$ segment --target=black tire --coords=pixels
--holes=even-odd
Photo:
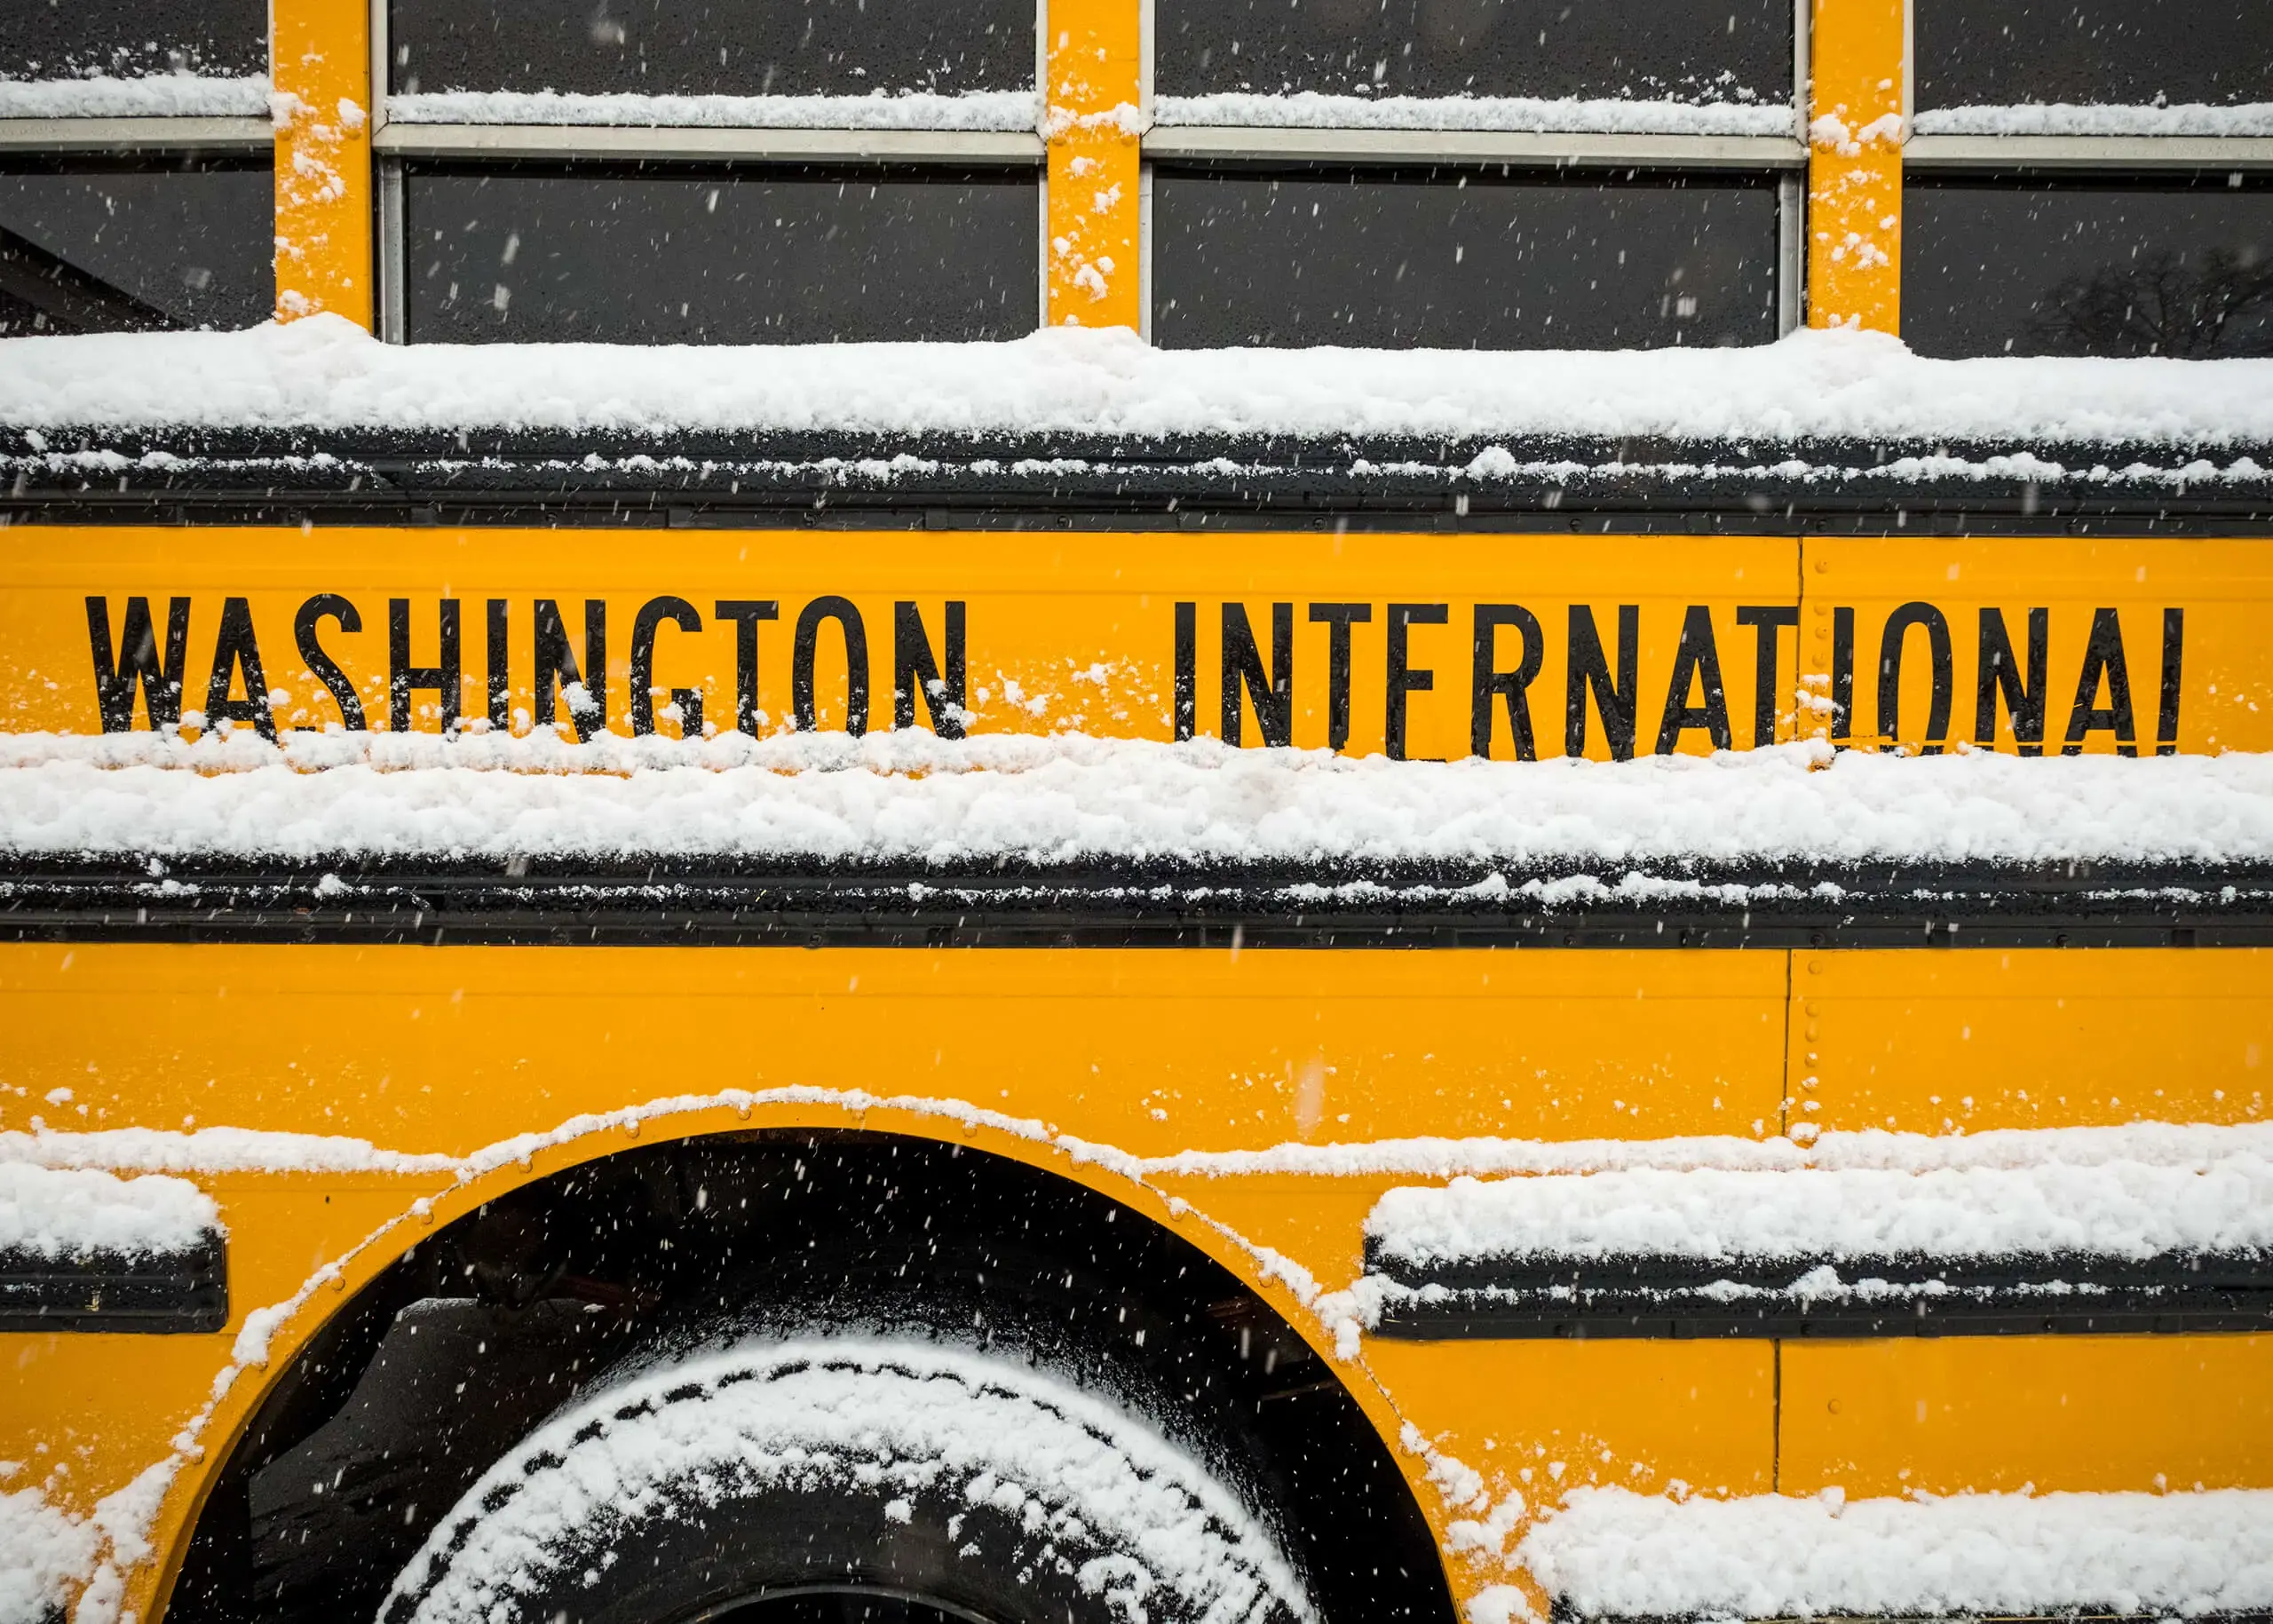
[[[843,1589],[906,1600],[990,1624],[1308,1624],[1315,1618],[1303,1580],[1251,1496],[1127,1403],[1098,1396],[997,1344],[986,1351],[913,1336],[809,1334],[701,1349],[639,1370],[570,1405],[483,1475],[398,1579],[380,1616],[388,1624],[685,1624],[764,1597]]]

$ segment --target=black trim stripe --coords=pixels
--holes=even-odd
[[[1399,1288],[1384,1308],[1379,1335],[1410,1339],[1707,1337],[1794,1338],[2273,1330],[2273,1257],[2258,1253],[2171,1255],[2140,1260],[2081,1256],[1969,1259],[1888,1258],[1701,1261],[1659,1257],[1475,1260],[1424,1269],[1383,1261],[1369,1244],[1368,1271],[1378,1280]],[[1827,1265],[1846,1289],[1811,1296],[1794,1284]]]
[[[1546,903],[1523,889],[1573,876],[1475,867],[1208,866],[1135,862],[1111,870],[1015,863],[963,867],[717,860],[511,860],[492,862],[305,860],[284,863],[20,858],[0,860],[0,936],[21,939],[164,939],[372,943],[1223,947],[2206,947],[2273,945],[2273,866],[2189,868],[2080,864],[2031,868],[1921,865],[1704,867],[1603,870],[1574,899]],[[1639,894],[1616,889],[1632,874],[1658,883]]]
[[[220,1233],[209,1232],[194,1249],[177,1253],[141,1254],[96,1253],[51,1259],[27,1248],[0,1248],[0,1332],[213,1333],[225,1328],[228,1317],[226,1243]]]
[[[1238,434],[1147,436],[1063,432],[675,432],[652,438],[603,432],[173,427],[112,428],[0,426],[0,514],[50,522],[275,522],[289,516],[359,523],[550,523],[777,527],[834,521],[934,527],[1060,527],[1084,520],[1137,527],[1382,523],[1395,528],[1744,530],[1783,534],[1823,527],[1866,534],[1981,533],[1984,525],[2059,535],[2103,524],[2133,533],[2207,533],[2273,521],[2273,473],[2202,480],[2194,464],[2273,466],[2273,448],[2260,444],[1812,439],[1774,442],[1549,435],[1467,439]],[[1485,452],[1511,456],[1525,471],[1486,480],[1466,471]],[[2015,463],[2075,469],[2055,479],[2028,479],[2004,471]]]

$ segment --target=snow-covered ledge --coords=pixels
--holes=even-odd
[[[1181,745],[1080,736],[995,734],[948,742],[923,731],[698,739],[600,737],[579,746],[547,734],[289,733],[280,749],[242,730],[188,743],[163,733],[0,735],[0,852],[312,858],[606,854],[959,863],[1177,860],[1213,863],[1453,863],[1548,872],[1658,862],[1770,863],[2134,861],[2216,864],[2273,860],[2273,756],[2019,758],[1981,752],[1910,759],[1802,744],[1708,757],[1653,757],[1628,763],[1395,762],[1305,750],[1242,750],[1204,740]]]
[[[1573,1489],[1562,1509],[1534,1525],[1516,1554],[1547,1591],[1583,1617],[1753,1618],[2024,1614],[2112,1609],[2119,1612],[2235,1613],[2273,1606],[2273,1491],[2236,1489],[2163,1494],[2128,1493],[1984,1493],[1849,1500],[1834,1488],[1813,1496],[1652,1498],[1614,1487]]]
[[[1734,443],[1770,462],[1778,447],[1826,440],[2088,448],[2111,442],[2247,448],[2273,443],[2273,360],[1926,359],[1884,334],[1804,330],[1757,348],[1599,352],[1155,349],[1123,329],[1045,331],[1005,343],[688,347],[581,345],[384,345],[340,317],[326,315],[240,332],[42,337],[0,340],[0,427],[115,429],[167,427],[430,432],[476,426],[648,436],[698,432],[1202,436],[1658,439]]]

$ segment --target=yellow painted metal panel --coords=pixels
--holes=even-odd
[[[2237,1122],[2263,1120],[2273,1087],[2273,956],[2256,949],[1972,949],[1808,952],[1795,956],[1791,1034],[1792,1123],[1844,1129],[1885,1129],[1923,1133],[2114,1124],[2140,1121]]]
[[[1812,12],[1807,237],[1808,317],[1810,326],[1859,328],[1892,333],[1899,331],[1903,128],[1906,7],[1904,0],[1815,0]]]
[[[1527,1573],[1509,1561],[1530,1517],[1554,1508],[1569,1488],[1607,1484],[1649,1494],[1683,1486],[1714,1493],[1767,1493],[1773,1486],[1776,1420],[1773,1344],[1755,1341],[1420,1342],[1375,1340],[1366,1344],[1366,1365],[1436,1459],[1418,1497],[1450,1556],[1456,1591],[1510,1582],[1529,1589],[1543,1613],[1546,1599]],[[1521,1512],[1502,1541],[1479,1530],[1453,1530],[1453,1521],[1485,1524],[1515,1495]],[[1466,1484],[1453,1463],[1478,1476],[1481,1493]]]
[[[2263,633],[2273,619],[2273,548],[2258,540],[2096,538],[1809,538],[1803,544],[1807,670],[1830,675],[1841,612],[1852,612],[1853,737],[1923,748],[1967,741],[2014,751],[2016,701],[2041,708],[2041,750],[2150,754],[2168,744],[2189,753],[2273,749],[2273,644]],[[1893,715],[1882,701],[1882,673],[1891,664]],[[1985,696],[1991,726],[1980,728]]]
[[[275,195],[277,313],[282,321],[328,311],[370,329],[374,313],[373,193],[370,137],[375,104],[370,69],[368,0],[273,0],[272,6],[272,77],[276,97]]]
[[[847,621],[860,627],[867,726],[891,725],[897,602],[914,604],[927,651],[944,661],[951,603],[963,605],[971,731],[1170,737],[1181,605],[1188,605],[1194,718],[1200,734],[1221,734],[1232,612],[1267,673],[1286,633],[1292,644],[1292,743],[1314,748],[1332,742],[1338,689],[1346,702],[1348,750],[1452,758],[1470,753],[1477,604],[1522,604],[1536,616],[1540,662],[1522,707],[1540,755],[1564,753],[1574,613],[1598,638],[1606,682],[1628,696],[1641,754],[1659,743],[1667,713],[1691,712],[1675,741],[1690,754],[1712,748],[1705,713],[1720,699],[1731,742],[1751,745],[1761,701],[1780,715],[1798,656],[1791,630],[1770,627],[1775,664],[1762,676],[1760,629],[1737,621],[1746,605],[1793,606],[1798,544],[1784,538],[1622,537],[1613,548],[1573,548],[1562,537],[1345,535],[1022,535],[997,537],[879,534],[497,531],[45,529],[12,531],[0,554],[0,726],[87,733],[99,729],[96,667],[122,653],[131,622],[166,643],[175,598],[186,618],[179,671],[186,709],[249,701],[242,643],[222,637],[231,598],[242,598],[263,681],[288,696],[273,713],[281,727],[337,725],[345,711],[312,671],[295,623],[306,613],[305,644],[339,663],[370,726],[388,726],[392,604],[400,599],[407,668],[444,664],[444,601],[456,605],[457,674],[407,693],[413,728],[435,731],[446,705],[468,720],[485,717],[493,614],[502,615],[511,685],[497,712],[519,732],[548,709],[534,681],[539,605],[554,606],[565,650],[588,680],[596,638],[606,658],[606,725],[631,729],[630,664],[643,608],[670,596],[700,630],[650,619],[656,708],[677,687],[699,690],[705,720],[731,731],[740,710],[741,629],[754,633],[756,731],[789,725],[798,623],[814,614],[807,658],[817,725],[841,729],[848,721]],[[1710,624],[1723,688],[1714,696],[1682,639],[1695,615]],[[1514,672],[1525,661],[1522,627],[1493,631],[1492,669]],[[1599,689],[1582,699],[1587,755],[1611,752]],[[1487,699],[1493,755],[1516,753],[1507,702]],[[1241,738],[1263,741],[1254,694],[1270,677],[1239,685]],[[769,604],[774,619],[737,622],[721,602]],[[131,691],[133,725],[148,727],[147,701]],[[1629,642],[1639,644],[1632,679],[1620,669]],[[927,699],[913,706],[916,725],[934,723]],[[1368,618],[1319,619],[1342,606]]]
[[[0,1129],[231,1126],[366,1137],[386,1148],[463,1153],[512,1135],[660,1097],[788,1085],[966,1100],[1068,1137],[1144,1154],[1432,1134],[1575,1137],[1731,1131],[1771,1109],[1779,1081],[1786,971],[1781,955],[1745,954],[954,952],[75,945],[0,947],[0,1028],[10,1033]],[[1354,1277],[1362,1211],[1374,1184],[1319,1179],[1308,1202],[1279,1180],[1184,1177],[1149,1196],[1097,1161],[923,1111],[820,1098],[698,1110],[650,1125],[644,1136],[815,1122],[948,1137],[1047,1165],[1140,1204],[1241,1272],[1313,1340],[1324,1333],[1268,1271],[1260,1247],[1284,1253],[1333,1287]],[[225,1181],[235,1328],[391,1216],[400,1227],[350,1264],[342,1286],[355,1288],[418,1233],[410,1198],[443,1190],[440,1221],[515,1184],[630,1141],[609,1128],[452,1192],[447,1174],[384,1182],[299,1175]],[[147,1359],[152,1380],[115,1382],[98,1398],[117,1447],[82,1462],[91,1496],[115,1489],[196,1414],[229,1346],[225,1336],[154,1339],[90,1367],[118,1374]],[[54,1338],[5,1338],[18,1374],[0,1397],[0,1450],[63,1446],[54,1419],[96,1405],[54,1361]],[[243,1376],[218,1411],[205,1448],[216,1462],[267,1377]],[[170,1501],[163,1534],[176,1553],[202,1479],[188,1474]],[[276,1369],[327,1312],[321,1290],[277,1341]],[[1395,1396],[1359,1372],[1359,1399],[1393,1439]]]
[[[1136,0],[1050,0],[1046,8],[1047,51],[1043,128],[1048,152],[1047,322],[1053,326],[1142,328],[1140,156],[1143,6]]]
[[[194,1122],[360,1137],[395,1149],[458,1153],[562,1120],[669,1096],[796,1085],[962,1098],[1141,1154],[1416,1135],[1584,1137],[1743,1132],[1773,1109],[1780,1082],[1785,969],[1781,955],[1722,952],[1202,952],[1017,950],[398,947],[81,944],[0,946],[0,1028],[11,1033],[0,1126],[181,1128]],[[76,1103],[60,1113],[41,1097],[67,1085]]]
[[[1835,1485],[1856,1495],[1977,1491],[2145,1491],[2273,1485],[2273,1336],[2131,1336],[1952,1337],[1786,1345],[1782,1356],[1781,1488],[1802,1494]]]

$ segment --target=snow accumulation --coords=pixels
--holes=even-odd
[[[1766,1261],[2082,1256],[2140,1260],[2171,1253],[2246,1251],[2273,1247],[2273,1157],[2241,1152],[2193,1168],[2108,1159],[2082,1166],[2053,1161],[2025,1168],[1721,1169],[1634,1169],[1390,1189],[1369,1214],[1365,1231],[1384,1261],[1421,1266],[1474,1259],[1659,1257]]]
[[[45,1259],[69,1259],[92,1253],[138,1255],[179,1253],[192,1250],[220,1227],[214,1199],[182,1179],[157,1175],[125,1178],[104,1170],[39,1166],[28,1161],[0,1160],[0,1253],[31,1253]]]
[[[94,1168],[147,1173],[218,1173],[277,1171],[419,1173],[452,1171],[458,1163],[449,1156],[384,1151],[360,1138],[219,1127],[185,1131],[135,1128],[79,1131],[51,1129],[34,1117],[30,1129],[0,1130],[0,1168],[12,1163],[58,1168]]]
[[[1924,136],[1957,135],[2147,137],[2273,137],[2273,104],[2087,105],[2054,103],[1947,107],[1921,111],[1913,115],[1912,133]]]
[[[1031,91],[983,91],[954,94],[880,91],[864,96],[761,96],[460,91],[391,93],[385,101],[388,120],[404,123],[850,130],[900,130],[1034,132],[1041,116],[1040,97]]]
[[[265,76],[209,76],[181,72],[135,76],[89,76],[42,80],[0,79],[0,118],[270,116],[272,83]]]
[[[1315,1617],[1302,1584],[1257,1518],[1190,1455],[1114,1406],[1051,1375],[935,1343],[846,1337],[744,1346],[669,1363],[578,1403],[531,1436],[472,1485],[403,1572],[380,1615],[391,1624],[474,1624],[512,1610],[515,1598],[543,1595],[569,1565],[583,1565],[579,1534],[622,1536],[695,1485],[704,1501],[781,1485],[855,1486],[875,1498],[878,1526],[909,1521],[919,1501],[967,1517],[982,1508],[1014,1519],[1073,1565],[1078,1583],[1119,1616],[1170,1616],[1212,1624]]]
[[[1728,101],[1707,103],[1620,98],[1553,99],[1515,97],[1365,97],[1303,91],[1287,94],[1227,92],[1192,96],[1155,96],[1152,104],[1153,123],[1161,126],[1705,135],[1797,138],[1797,115],[1790,103]]]
[[[1913,759],[1802,744],[1707,757],[1654,757],[1627,763],[1394,762],[1291,749],[1241,750],[1203,740],[1179,745],[1082,736],[986,735],[949,742],[922,730],[692,741],[606,736],[581,746],[536,735],[288,734],[280,749],[242,731],[189,743],[162,733],[0,736],[0,852],[279,857],[613,853],[966,863],[1007,858],[1049,863],[1148,859],[1198,862],[1451,862],[1549,869],[1667,861],[2259,861],[2273,855],[2273,756],[2015,758],[1984,752]],[[1557,880],[1487,880],[1475,899],[1554,903],[1610,899],[1603,881],[1581,875]],[[1630,878],[1633,886],[1696,883]]]
[[[737,347],[384,345],[337,315],[234,332],[37,337],[0,340],[0,425],[434,430],[472,426],[661,434],[672,432],[1016,432],[1110,435],[1650,436],[1778,444],[1811,438],[2253,445],[2273,440],[2273,360],[1922,359],[1885,334],[1805,330],[1761,347],[1587,353],[1314,350],[1175,351],[1153,348],[1124,329],[1052,329],[1001,344],[880,344]]]
[[[101,1531],[88,1521],[69,1516],[49,1501],[36,1487],[0,1493],[0,1624],[44,1624],[61,1616],[73,1590],[95,1569],[102,1547]],[[13,1463],[0,1463],[2,1472]]]
[[[2069,1609],[2231,1614],[2273,1605],[2273,1490],[2224,1490],[2164,1494],[2126,1493],[1987,1493],[1846,1501],[1840,1493],[1675,1501],[1611,1487],[1572,1490],[1563,1510],[1532,1526],[1517,1554],[1545,1588],[1584,1616],[1762,1618],[2024,1613]]]

